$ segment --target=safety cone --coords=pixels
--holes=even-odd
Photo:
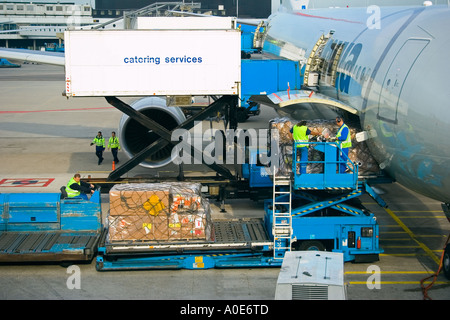
[[[116,170],[115,169],[115,161],[112,161],[112,171]]]

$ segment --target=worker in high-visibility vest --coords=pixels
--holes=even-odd
[[[291,130],[292,135],[297,147],[297,155],[301,154],[300,155],[300,174],[305,174],[306,172],[308,158],[309,146],[307,143],[303,144],[301,142],[309,142],[309,135],[321,135],[315,130],[310,130],[306,125],[307,122],[304,119],[294,126]]]
[[[84,198],[82,199],[88,200],[87,194],[91,194],[94,193],[94,185],[81,181],[81,177],[80,174],[76,173],[69,181],[66,186],[66,190],[67,196],[68,198],[79,197]]]
[[[95,144],[96,148],[96,155],[98,158],[98,164],[99,166],[102,162],[104,158],[103,157],[103,152],[105,149],[105,141],[102,135],[101,131],[100,130],[95,138],[94,138],[90,144],[91,146]]]
[[[336,135],[336,141],[340,143],[341,148],[341,152],[340,152],[338,157],[340,162],[339,167],[339,172],[344,174],[347,170],[347,162],[348,158],[349,148],[352,147],[351,136],[350,130],[341,117],[337,116],[336,119],[336,123],[339,127],[338,131]]]
[[[119,163],[119,160],[117,156],[118,152],[119,149],[120,151],[120,146],[119,141],[114,131],[110,134],[112,135],[109,139],[107,148],[112,150],[111,151],[114,159],[115,164]]]

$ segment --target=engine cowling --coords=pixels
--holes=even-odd
[[[123,115],[120,121],[118,133],[122,149],[128,157],[132,157],[149,145],[160,138],[158,135],[127,115]],[[170,131],[186,120],[185,116],[181,109],[177,107],[167,107],[165,99],[157,97],[148,97],[136,101],[129,106],[131,106]],[[157,168],[162,167],[168,164],[173,160],[171,152],[173,147],[172,145],[168,145],[152,155],[139,165],[148,168]]]

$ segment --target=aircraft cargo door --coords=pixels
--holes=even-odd
[[[404,83],[407,78],[410,71],[413,67],[415,62],[421,53],[428,44],[430,40],[422,39],[409,39],[402,46],[391,63],[384,79],[380,93],[378,105],[378,118],[385,121],[397,124],[398,120],[398,115],[399,105],[401,105],[401,95]]]

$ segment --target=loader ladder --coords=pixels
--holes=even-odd
[[[274,241],[274,259],[283,259],[285,251],[291,251],[292,235],[292,207],[291,180],[290,176],[277,175],[277,170],[275,167],[273,178],[273,221],[272,230]]]

